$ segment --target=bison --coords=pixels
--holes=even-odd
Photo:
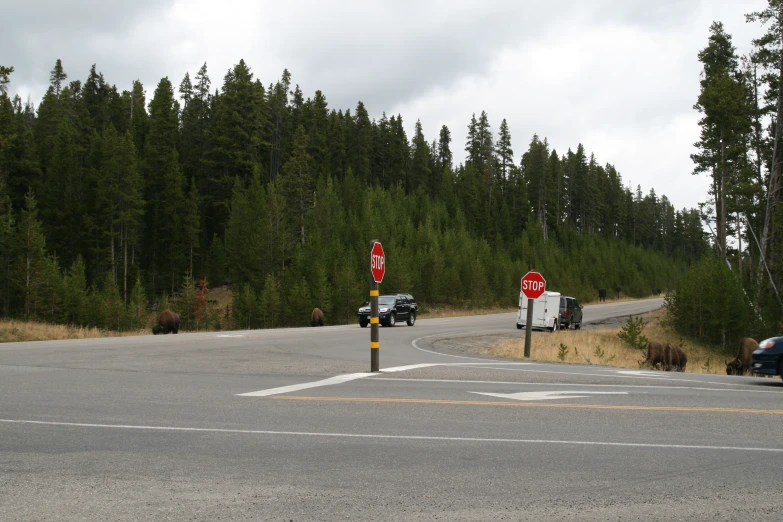
[[[311,314],[311,321],[310,323],[312,327],[319,326],[324,326],[324,316],[323,311],[316,307],[313,310]]]
[[[640,362],[640,368],[646,364],[649,364],[651,368],[657,369],[658,365],[665,365],[665,346],[663,343],[655,341],[649,341],[647,349],[642,353],[645,355],[645,359]]]
[[[153,334],[157,335],[161,333],[166,334],[170,333],[177,334],[179,329],[180,321],[179,315],[168,309],[160,313],[158,324],[153,327]]]
[[[599,302],[605,302],[606,300],[606,289],[600,289],[598,290],[599,294]]]
[[[752,353],[758,348],[759,344],[754,339],[745,337],[740,342],[737,356],[731,361],[726,360],[726,369],[727,375],[743,375],[750,369],[751,363]]]
[[[669,343],[667,343],[664,351],[665,367],[665,371],[670,371],[674,370],[684,372],[687,362],[687,355],[680,347]]]

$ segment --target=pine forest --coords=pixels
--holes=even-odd
[[[370,239],[383,241],[388,267],[381,292],[411,292],[422,306],[515,307],[521,275],[533,268],[545,274],[549,287],[584,301],[594,300],[600,287],[639,297],[673,290],[704,258],[724,257],[765,305],[775,306],[756,248],[749,248],[741,220],[746,215],[758,234],[763,234],[774,280],[781,280],[781,251],[780,163],[772,160],[781,98],[777,96],[781,36],[758,43],[758,53],[746,60],[733,56],[729,37],[716,25],[708,47],[699,55],[705,67],[698,107],[704,114],[696,172],[712,176],[714,192],[703,209],[676,209],[664,194],[626,182],[611,163],[603,163],[580,144],[558,151],[539,135],[513,140],[506,120],[478,110],[462,130],[442,127],[437,136],[424,136],[420,121],[408,137],[402,114],[372,118],[361,101],[348,110],[330,108],[324,92],[305,95],[286,69],[278,80],[265,84],[242,59],[213,84],[206,64],[177,82],[163,77],[154,88],[135,82],[126,89],[112,85],[94,64],[83,80],[72,80],[61,60],[54,61],[47,93],[37,102],[9,96],[13,66],[0,69],[0,316],[40,321],[77,324],[119,330],[147,327],[150,311],[177,301],[185,330],[305,326],[315,305],[326,311],[327,324],[353,322],[368,290]],[[234,292],[230,309],[218,310],[205,306],[208,289],[227,285]],[[717,240],[704,228],[704,215],[715,218]],[[721,115],[724,95],[740,114]],[[744,251],[732,247],[735,235],[742,234]],[[768,189],[771,165],[777,189]],[[764,213],[771,202],[777,214]]]

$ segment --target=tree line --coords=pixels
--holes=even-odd
[[[495,132],[484,110],[468,122],[464,147],[455,144],[446,125],[432,141],[425,139],[420,121],[409,140],[400,114],[373,119],[360,101],[354,110],[331,110],[321,90],[307,99],[286,69],[279,80],[265,86],[242,60],[225,73],[221,86],[214,89],[205,63],[192,78],[187,72],[177,87],[167,78],[160,79],[149,102],[143,85],[136,80],[128,91],[109,84],[93,64],[85,81],[70,81],[59,59],[50,74],[50,86],[38,105],[6,93],[14,68],[0,67],[0,312],[5,316],[123,328],[136,326],[152,300],[185,295],[193,297],[198,279],[211,286],[232,284],[231,322],[200,321],[200,327],[261,327],[304,324],[313,306],[324,308],[331,323],[350,321],[367,291],[369,240],[378,237],[387,251],[388,268],[382,291],[410,291],[425,305],[485,306],[516,303],[519,279],[530,267],[543,271],[552,287],[586,301],[600,288],[621,288],[627,294],[641,296],[674,286],[690,264],[709,250],[697,209],[675,209],[666,196],[625,185],[615,166],[601,163],[580,144],[560,155],[545,139],[534,134],[521,155],[515,155],[505,118]],[[180,305],[189,309],[194,301],[185,299]]]
[[[673,320],[681,332],[705,339],[732,351],[741,337],[752,336],[760,338],[779,334],[783,326],[783,304],[780,293],[783,282],[783,218],[781,166],[783,162],[783,63],[783,0],[769,0],[766,9],[746,15],[746,21],[760,26],[760,36],[752,41],[752,51],[744,56],[738,56],[732,37],[721,22],[714,22],[710,27],[707,45],[696,54],[703,67],[699,82],[700,90],[694,108],[701,114],[700,137],[693,155],[694,175],[708,175],[711,182],[707,201],[700,210],[709,223],[713,236],[714,259],[694,264],[669,301]]]

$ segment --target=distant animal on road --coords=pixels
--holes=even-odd
[[[640,368],[647,365],[654,369],[658,369],[658,365],[665,366],[665,351],[666,347],[663,342],[651,341],[648,344],[647,349],[642,352],[646,359],[639,361]]]
[[[665,349],[664,355],[665,359],[665,371],[677,371],[684,372],[687,362],[687,355],[680,347],[669,343],[667,343]]]
[[[317,307],[312,310],[311,316],[311,320],[310,324],[312,327],[319,326],[324,326],[324,313]]]
[[[599,294],[599,302],[605,302],[606,300],[606,289],[600,289],[598,290]]]
[[[177,335],[180,323],[180,319],[179,315],[166,308],[159,316],[158,324],[153,327],[153,335],[172,333]]]
[[[738,352],[736,357],[732,360],[726,360],[726,371],[727,375],[743,375],[750,369],[751,365],[752,353],[758,348],[759,344],[754,339],[745,337],[740,342]]]

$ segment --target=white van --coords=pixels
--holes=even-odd
[[[553,331],[558,330],[558,321],[560,305],[560,299],[561,293],[546,291],[539,298],[534,300],[532,328],[537,329],[546,329]],[[518,317],[516,323],[518,329],[526,328],[528,299],[524,294],[520,292]]]

